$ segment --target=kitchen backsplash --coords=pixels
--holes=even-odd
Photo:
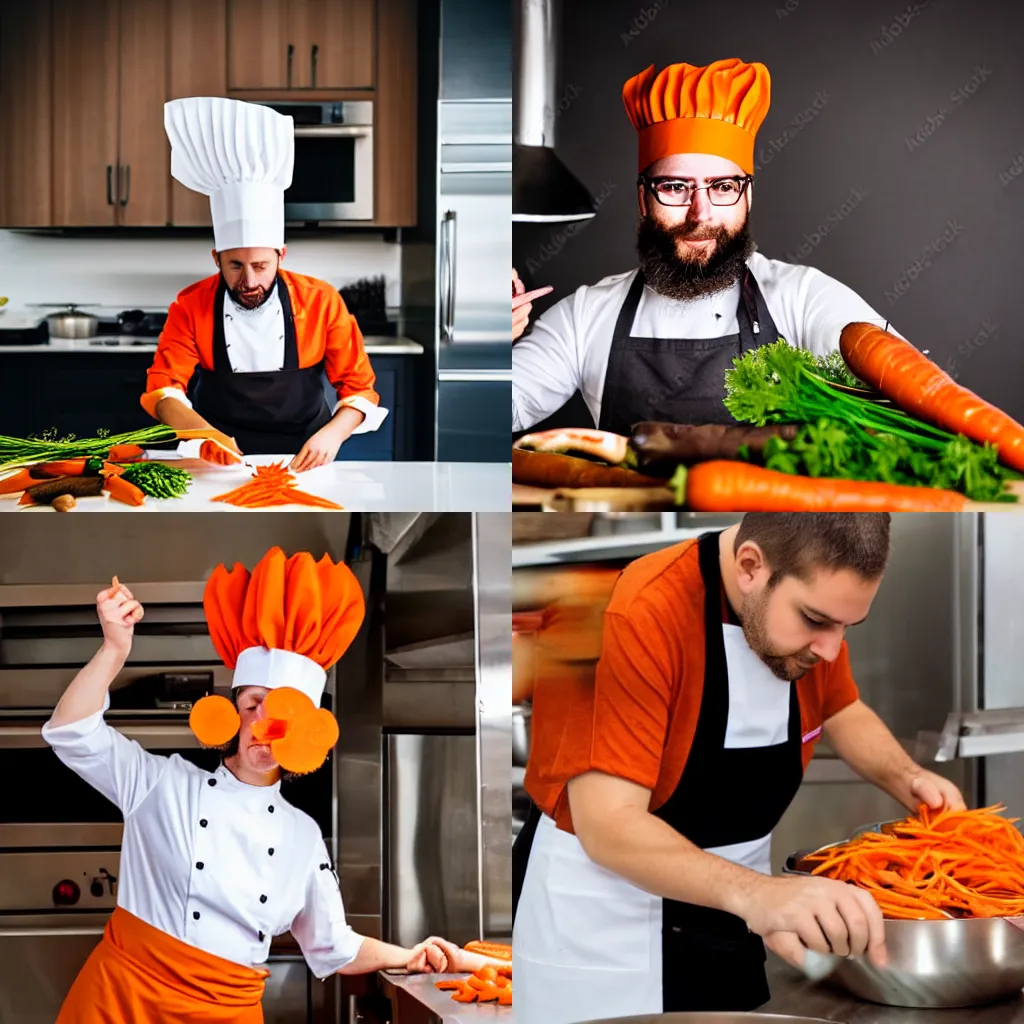
[[[8,297],[10,310],[19,310],[32,303],[78,302],[123,309],[136,308],[166,309],[184,287],[217,271],[211,256],[212,240],[200,237],[176,238],[88,238],[46,235],[0,229],[0,296]],[[288,242],[284,268],[323,279],[337,287],[367,276],[385,275],[387,283],[387,301],[390,306],[401,305],[402,246],[370,236],[346,238],[299,238]]]

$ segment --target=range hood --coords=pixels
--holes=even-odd
[[[556,106],[559,0],[520,0],[517,75],[516,123],[513,153],[513,222],[562,222],[584,220],[596,216],[595,202],[588,190],[563,163],[554,152],[554,128]]]

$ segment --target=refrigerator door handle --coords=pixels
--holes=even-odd
[[[441,251],[440,255],[441,269],[440,277],[441,289],[441,314],[440,335],[443,342],[452,342],[454,338],[455,293],[456,273],[455,269],[456,257],[456,211],[446,210],[442,219],[441,232]]]

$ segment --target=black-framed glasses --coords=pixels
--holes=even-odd
[[[681,207],[691,205],[695,191],[706,190],[711,204],[717,206],[731,206],[736,204],[752,180],[752,176],[732,176],[715,179],[707,184],[699,186],[687,180],[665,177],[650,178],[640,175],[638,179],[662,206]]]

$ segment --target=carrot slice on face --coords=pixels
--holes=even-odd
[[[271,750],[276,761],[283,769],[293,774],[308,774],[320,769],[327,757],[329,750],[313,744],[300,735],[287,735],[282,739],[274,741],[271,745]]]
[[[219,747],[228,743],[238,731],[240,724],[240,717],[237,710],[231,701],[219,695],[210,695],[202,698],[194,704],[189,717],[190,728],[204,746],[211,747]]]

